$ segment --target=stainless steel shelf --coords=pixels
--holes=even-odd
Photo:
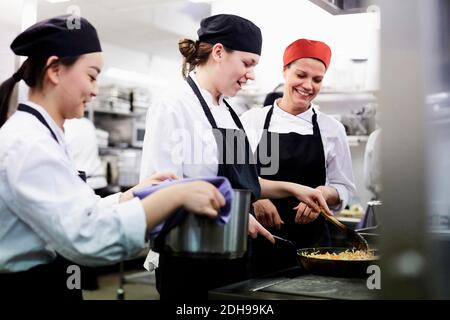
[[[314,101],[318,103],[322,102],[345,101],[356,101],[373,102],[377,102],[376,92],[372,91],[358,91],[336,92],[326,92],[321,91]]]
[[[350,147],[355,146],[357,146],[361,144],[362,143],[366,143],[368,140],[369,136],[363,135],[365,136],[355,136],[349,135],[351,136],[347,136],[347,137]]]

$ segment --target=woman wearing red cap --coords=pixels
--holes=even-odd
[[[336,210],[345,206],[355,190],[350,153],[343,125],[331,117],[319,112],[311,103],[320,91],[322,82],[330,63],[331,49],[323,42],[305,39],[299,39],[290,44],[285,50],[283,60],[283,74],[285,81],[283,97],[277,100],[271,105],[261,109],[253,109],[242,115],[241,119],[246,128],[252,129],[250,142],[258,160],[261,177],[272,180],[290,181],[316,188],[321,191],[329,206]],[[298,248],[329,245],[329,233],[324,219],[294,197],[275,200],[259,200],[254,204],[255,214],[258,220],[275,234],[292,240]],[[295,259],[289,259],[289,255],[260,241],[256,241],[254,248],[255,267],[257,271],[264,273],[295,264]],[[278,139],[279,171],[275,174],[264,174],[264,168],[271,164],[262,163],[261,158],[267,150],[276,152],[270,144],[274,137]],[[267,261],[272,261],[271,267]],[[272,257],[268,259],[271,251]]]
[[[184,57],[182,73],[185,80],[173,85],[170,90],[156,99],[148,111],[146,128],[141,165],[141,177],[160,171],[173,171],[180,177],[201,177],[226,176],[234,189],[249,189],[252,193],[252,201],[262,197],[285,197],[291,195],[304,200],[316,211],[321,207],[328,212],[328,208],[320,192],[311,188],[292,183],[259,179],[255,162],[253,161],[244,129],[238,117],[228,103],[224,96],[235,96],[246,82],[254,79],[254,68],[258,63],[261,52],[262,38],[260,29],[249,20],[233,15],[220,14],[203,19],[198,31],[199,39],[195,41],[188,39],[180,40],[179,51]],[[158,290],[162,299],[207,299],[209,289],[244,280],[247,276],[247,261],[243,259],[198,259],[173,256],[168,252],[160,251],[159,267],[156,271]],[[273,240],[272,236],[250,215],[249,220],[249,232],[254,238],[259,233],[265,237],[258,237],[272,246],[268,239]],[[234,155],[238,160],[230,159],[229,155]]]
[[[80,273],[71,261],[84,265],[93,265],[111,264],[135,256],[146,247],[146,229],[150,230],[178,208],[183,207],[193,212],[214,217],[225,202],[221,194],[213,185],[200,181],[166,188],[141,200],[134,198],[133,189],[102,199],[82,180],[68,154],[64,135],[63,124],[66,119],[83,116],[86,104],[97,92],[96,79],[103,66],[103,56],[96,30],[86,19],[79,17],[79,28],[69,28],[72,17],[65,15],[38,22],[17,36],[11,45],[13,53],[28,57],[15,74],[0,85],[0,299],[19,299],[23,301],[45,299],[49,301],[67,299],[81,300],[81,291],[79,285]],[[9,99],[16,83],[22,80],[30,87],[28,101],[18,106],[17,110],[8,117]],[[142,186],[173,176],[172,174],[159,174],[143,182]]]

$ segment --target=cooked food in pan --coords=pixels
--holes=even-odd
[[[304,252],[300,254],[306,257],[319,259],[330,260],[375,260],[379,257],[375,255],[373,251],[355,250],[356,249],[350,250],[351,249],[338,253],[334,253],[324,252],[320,253],[320,251],[310,252]]]

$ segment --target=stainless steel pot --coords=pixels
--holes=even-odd
[[[164,250],[175,255],[204,258],[226,258],[233,259],[242,257],[247,249],[248,220],[251,194],[249,190],[233,189],[233,197],[229,222],[224,225],[219,225],[212,219],[193,214],[189,214],[185,220],[169,232],[165,237]]]

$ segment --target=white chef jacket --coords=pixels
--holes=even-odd
[[[170,171],[176,174],[179,178],[216,176],[218,172],[218,151],[216,142],[213,135],[212,128],[203,110],[199,101],[187,81],[180,80],[173,87],[155,100],[148,109],[147,115],[140,174],[141,181],[156,172]],[[223,128],[238,129],[227,107],[223,101],[224,97],[220,96],[219,105],[214,105],[212,96],[207,90],[201,89],[196,80],[195,73],[191,73],[192,78],[199,88],[202,95],[209,107],[218,127]]]
[[[381,129],[377,129],[371,133],[368,139],[365,150],[364,157],[364,180],[366,188],[372,193],[374,198],[380,199],[381,189],[381,148]]]
[[[37,265],[49,263],[55,258],[56,252],[73,262],[88,265],[107,264],[131,257],[139,253],[145,246],[145,233],[146,227],[145,214],[141,203],[137,198],[119,205],[119,194],[102,199],[94,194],[93,190],[78,177],[76,169],[68,157],[63,132],[42,107],[28,101],[26,104],[35,109],[43,116],[57,137],[58,143],[53,138],[49,130],[32,114],[16,111],[0,130],[0,272],[12,272],[23,271]]]
[[[92,122],[86,118],[81,118],[79,119],[74,119],[66,120],[64,124],[65,138],[69,155],[73,161],[77,169],[86,172],[87,184],[94,189],[98,189],[107,187],[106,174],[99,157],[96,130]]]
[[[326,185],[335,188],[339,195],[341,201],[339,205],[332,207],[333,211],[338,211],[345,207],[355,192],[355,188],[351,157],[350,151],[345,130],[342,124],[335,119],[319,111],[313,106],[306,111],[298,115],[293,115],[281,109],[278,105],[279,99],[274,102],[274,109],[268,129],[272,132],[283,133],[287,133],[292,132],[304,135],[313,135],[313,130],[312,117],[314,108],[317,114],[317,120],[320,131],[324,149],[326,172]],[[246,112],[241,116],[241,120],[246,130],[252,150],[255,152],[261,138],[266,117],[271,106],[267,106],[263,108],[253,108]]]
[[[218,172],[218,150],[211,126],[197,97],[187,82],[179,79],[171,88],[156,99],[148,109],[146,121],[146,128],[144,140],[140,174],[141,181],[154,173],[168,171],[175,173],[179,178],[216,176]],[[198,85],[194,71],[191,76],[209,107],[218,127],[223,128],[238,129],[227,107],[223,101],[223,95],[219,99],[219,105],[214,105],[212,95]],[[151,250],[144,265],[149,271],[158,266],[158,254]]]

